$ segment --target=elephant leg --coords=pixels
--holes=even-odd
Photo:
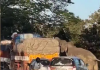
[[[94,70],[98,70],[98,63],[99,62],[95,61]]]
[[[89,70],[98,70],[98,65],[97,61],[94,61],[89,63],[89,68],[88,66]]]

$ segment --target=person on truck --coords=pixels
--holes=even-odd
[[[41,66],[40,59],[38,56],[35,61],[34,59],[30,65],[30,70],[39,70]]]

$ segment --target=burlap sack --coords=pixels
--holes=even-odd
[[[31,39],[27,39],[22,42],[24,43],[20,43],[17,47],[18,52],[22,52],[22,51],[27,53],[30,54],[42,54],[40,53],[44,54],[48,54],[59,53],[59,42],[57,40],[50,38],[33,38]]]

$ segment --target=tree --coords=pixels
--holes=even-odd
[[[80,41],[79,36],[81,33],[82,28],[84,24],[84,21],[82,20],[78,17],[73,16],[73,18],[70,18],[69,22],[64,26],[69,29],[70,35],[72,39],[71,40],[75,45]]]
[[[90,18],[86,20],[86,23],[93,23],[97,22],[97,24],[100,20],[100,7],[98,10],[93,13],[88,17]]]
[[[11,6],[19,4],[18,3],[18,1],[12,0],[7,0],[3,1],[3,0],[1,2],[1,11],[2,9],[1,14],[2,12],[1,17],[1,26],[2,24],[1,29],[1,38],[7,38],[5,39],[10,38],[11,34],[16,31],[19,30],[21,32],[26,32],[29,31],[27,32],[31,31],[31,27],[29,23],[29,19],[27,14],[26,13],[25,15],[26,11],[20,9],[14,8],[9,7]]]
[[[100,43],[99,45],[100,38],[98,30],[97,25],[94,24],[92,28],[86,29],[84,29],[81,36],[83,44],[86,44],[88,46],[86,47],[89,51],[90,49],[94,51],[100,50],[99,49],[99,47]]]
[[[75,17],[75,15],[71,12],[65,13],[67,12],[63,12],[63,17],[64,15],[67,20],[67,22],[60,25],[60,28],[58,34],[55,35],[61,38],[61,39],[65,39],[67,41],[73,41],[74,43],[75,44],[79,42],[80,40],[79,41],[79,36],[81,33],[82,28],[84,23],[83,20],[82,21],[79,17]],[[62,32],[63,32],[63,33],[62,34]],[[64,34],[64,35],[63,36],[63,34]]]
[[[100,51],[100,23],[99,25],[100,21],[100,8],[99,10],[95,12],[91,15],[90,16],[89,20],[88,18],[86,22],[85,20],[85,23],[88,23],[84,25],[87,27],[82,30],[82,34],[80,36],[80,40],[81,40],[79,44],[84,48],[91,51],[94,55],[95,54],[98,59],[100,59],[100,53],[99,55]],[[90,26],[89,27],[89,25],[90,25]]]
[[[47,34],[46,32],[49,30],[52,30],[53,26],[54,27],[54,29],[57,24],[61,24],[65,22],[66,22],[65,18],[62,14],[63,11],[66,11],[67,13],[66,8],[68,4],[68,2],[71,3],[71,1],[70,0],[66,1],[68,0],[32,0],[34,1],[28,0],[17,0],[19,1],[13,0],[7,0],[3,1],[3,0],[1,2],[1,8],[2,12],[1,17],[2,18],[1,21],[2,26],[1,30],[2,36],[3,38],[3,36],[7,38],[7,36],[10,36],[12,32],[17,31],[17,29],[20,33],[23,32],[21,33],[30,32],[35,32],[39,33],[44,36],[48,35]],[[51,12],[51,14],[50,15],[46,14],[46,10],[47,11]],[[19,8],[14,7],[16,6]]]

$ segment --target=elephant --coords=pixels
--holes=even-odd
[[[91,70],[98,70],[98,61],[99,61],[96,57],[95,55],[94,55],[89,51],[82,48],[78,48],[71,43],[72,42],[67,42],[64,40],[60,40],[60,39],[56,37],[55,39],[59,41],[60,50],[60,54],[66,53],[65,54],[67,55],[59,55],[62,56],[75,56],[81,58],[84,62],[88,64],[88,69]]]

